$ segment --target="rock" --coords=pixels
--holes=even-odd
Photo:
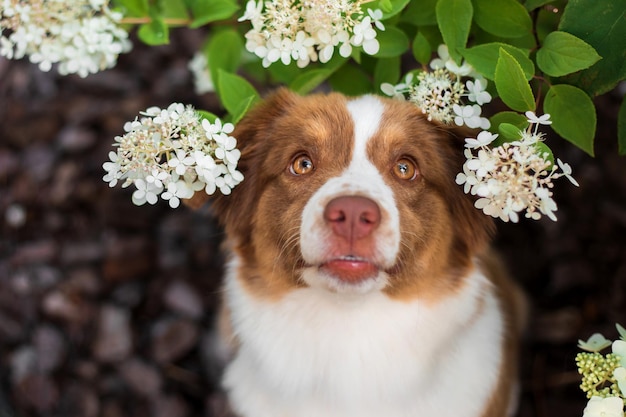
[[[196,344],[198,339],[198,329],[192,322],[182,319],[163,319],[155,324],[152,329],[152,355],[155,360],[160,363],[167,363],[175,361],[179,359],[189,352]]]
[[[196,290],[184,281],[176,280],[169,284],[165,290],[164,295],[164,302],[167,308],[174,312],[192,319],[198,319],[202,317],[203,313],[203,305],[202,300]]]
[[[69,265],[83,263],[90,263],[102,260],[104,256],[104,246],[98,241],[72,241],[63,245],[60,254],[60,262],[65,265]]]
[[[96,334],[92,349],[94,355],[96,359],[102,362],[108,363],[121,361],[129,356],[133,346],[132,333],[130,325],[130,315],[127,310],[111,305],[105,305],[101,307],[98,319]]]
[[[19,384],[19,383],[30,375],[36,372],[37,366],[37,353],[34,347],[30,345],[25,345],[15,350],[10,357],[11,380],[14,386]]]
[[[57,139],[61,149],[67,152],[74,153],[83,151],[93,146],[97,139],[96,135],[94,131],[80,126],[74,126],[70,125],[63,128],[59,133]]]
[[[53,318],[61,319],[72,323],[83,324],[92,319],[93,311],[86,300],[76,295],[73,296],[60,290],[54,290],[45,296],[42,302],[42,309],[44,313]]]
[[[41,325],[34,330],[33,337],[33,344],[36,351],[38,368],[39,372],[50,373],[58,369],[65,358],[67,350],[65,339],[59,330],[49,325]]]
[[[189,415],[189,408],[184,400],[178,396],[168,395],[170,396],[162,396],[156,397],[152,404],[152,410],[151,417],[185,417]]]
[[[63,410],[63,417],[98,417],[100,409],[100,401],[98,396],[94,389],[87,385],[76,382],[70,382],[68,387],[62,392],[61,405],[59,408]]]
[[[20,266],[26,264],[49,264],[55,259],[58,253],[58,245],[53,239],[43,239],[41,240],[22,243],[11,258],[11,264],[14,266]]]
[[[59,391],[57,386],[50,376],[42,374],[31,374],[20,380],[19,384],[16,388],[16,392],[19,403],[24,404],[26,407],[31,408],[43,415],[50,415],[54,408],[58,404],[59,398]]]
[[[132,358],[120,364],[118,371],[122,377],[133,391],[144,397],[154,397],[160,393],[163,383],[161,375],[155,367],[138,358]]]

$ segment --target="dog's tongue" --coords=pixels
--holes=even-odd
[[[378,272],[378,268],[373,263],[357,259],[343,258],[341,259],[335,259],[327,262],[322,265],[323,270],[336,278],[349,283],[356,283],[376,276]]]

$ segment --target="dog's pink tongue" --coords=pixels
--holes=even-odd
[[[343,281],[350,283],[357,283],[366,279],[375,277],[378,272],[378,268],[373,264],[369,262],[357,260],[338,259],[336,260],[332,260],[322,265],[322,267],[327,273]]]

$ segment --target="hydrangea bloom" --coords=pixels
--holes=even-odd
[[[476,74],[474,70],[468,63],[464,62],[459,66],[451,59],[446,45],[440,45],[438,49],[439,57],[432,60],[430,64],[431,71],[420,72],[416,77],[407,77],[404,82],[396,85],[384,83],[380,86],[382,93],[395,98],[404,99],[407,95],[409,100],[422,110],[429,120],[435,120],[448,124],[465,125],[471,128],[489,129],[490,125],[488,118],[481,117],[482,105],[491,102],[491,95],[486,91],[487,81]],[[472,78],[464,83],[463,80],[466,76]]]
[[[361,7],[368,0],[306,0],[302,1],[286,0],[248,0],[244,14],[238,21],[251,21],[252,29],[246,33],[246,49],[261,58],[264,67],[268,67],[272,64],[279,61],[286,65],[290,64],[293,59],[301,69],[313,61],[327,62],[332,58],[335,48],[339,48],[340,56],[349,57],[353,47],[361,47],[367,54],[376,54],[379,49],[376,30],[385,30],[382,21],[382,11],[369,9],[366,16]]]
[[[135,205],[154,204],[158,201],[158,197],[168,201],[172,208],[178,207],[181,199],[189,199],[198,191],[204,190],[207,194],[213,194],[218,188],[222,194],[230,194],[232,188],[243,180],[243,175],[236,169],[240,154],[236,146],[236,139],[229,135],[235,129],[231,123],[222,124],[218,118],[212,123],[202,118],[192,107],[173,102],[167,109],[152,107],[141,113],[141,117],[125,124],[124,129],[126,133],[115,138],[116,151],[109,152],[109,160],[102,165],[107,174],[102,178],[112,187],[123,179],[123,188],[133,184],[136,189],[131,198]]]
[[[53,64],[58,64],[58,72],[64,75],[76,73],[82,77],[115,66],[118,55],[131,49],[128,33],[118,25],[122,18],[121,14],[108,9],[108,0],[34,0],[27,2],[19,0],[0,0],[0,55],[10,59],[18,59],[28,56],[31,62],[37,64],[42,71],[49,71]]]
[[[608,397],[604,398],[598,397],[592,397],[589,401],[583,413],[583,417],[624,417],[624,403],[622,399],[618,397]]]
[[[536,220],[545,215],[556,222],[557,205],[552,198],[552,180],[564,176],[577,185],[571,175],[571,168],[562,169],[565,165],[559,160],[560,169],[548,160],[548,153],[541,154],[537,145],[543,140],[543,135],[537,131],[537,125],[545,124],[550,115],[544,115],[541,119],[529,117],[529,126],[525,131],[521,131],[519,140],[504,143],[498,147],[489,148],[488,146],[497,135],[482,132],[475,138],[467,138],[465,154],[467,159],[463,167],[463,172],[458,174],[456,180],[457,184],[464,185],[464,192],[479,196],[475,206],[488,215],[507,221],[517,222],[519,218],[518,213],[525,211],[525,216]]]

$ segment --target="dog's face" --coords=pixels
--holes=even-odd
[[[247,289],[260,297],[279,297],[289,291],[304,286],[317,287],[327,291],[354,294],[380,290],[395,299],[437,299],[459,288],[474,255],[485,248],[493,226],[490,220],[473,207],[473,203],[453,181],[462,168],[463,139],[446,127],[428,122],[418,109],[409,103],[369,96],[352,99],[336,94],[301,97],[281,89],[250,112],[233,133],[242,152],[240,168],[246,179],[228,196],[215,197],[214,208],[240,260],[240,277],[245,277]]]

